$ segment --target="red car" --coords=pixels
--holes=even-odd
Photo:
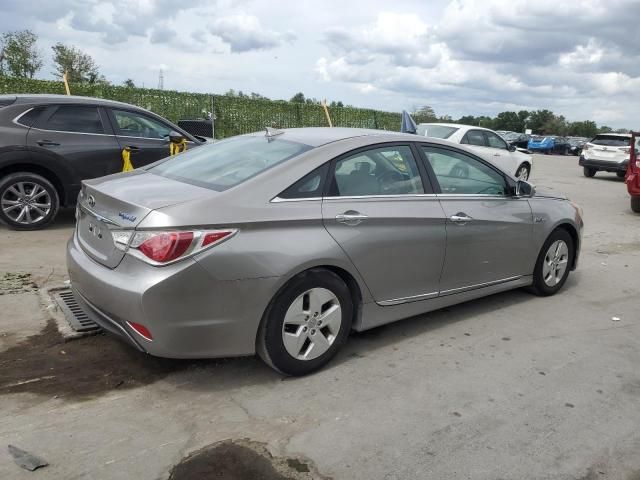
[[[625,177],[625,181],[628,191],[631,196],[631,208],[633,212],[640,213],[640,154],[637,148],[632,148],[630,154],[630,160],[627,167],[627,171]],[[632,135],[631,142],[632,147],[636,145],[636,139],[640,138],[640,132],[631,132]]]

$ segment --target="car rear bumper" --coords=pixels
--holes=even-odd
[[[97,263],[83,252],[74,234],[67,247],[67,264],[73,292],[78,303],[88,316],[107,331],[118,336],[139,350],[156,356],[174,358],[205,358],[250,355],[255,354],[255,339],[262,315],[276,288],[278,277],[225,281],[216,280],[198,263],[191,259],[162,267],[154,267],[127,255],[117,268],[110,269]],[[132,328],[129,322],[141,324],[151,332],[152,340],[145,339]]]
[[[625,172],[627,168],[628,161],[622,162],[590,158],[585,158],[582,154],[579,159],[579,165],[584,167],[593,168],[609,172]]]

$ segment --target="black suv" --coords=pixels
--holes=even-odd
[[[144,166],[169,155],[169,141],[183,139],[188,142],[188,148],[202,144],[206,140],[195,137],[163,118],[144,109],[123,103],[93,98],[55,95],[0,95],[0,220],[15,229],[32,230],[42,228],[54,219],[59,207],[74,206],[83,179],[98,177],[122,171],[123,167],[122,150],[130,150],[130,160],[134,168]]]

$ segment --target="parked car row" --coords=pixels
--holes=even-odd
[[[0,221],[16,229],[30,230],[44,227],[56,217],[59,207],[75,205],[82,180],[121,172],[123,167],[122,150],[127,149],[134,168],[145,166],[169,155],[169,142],[186,140],[189,148],[201,145],[207,140],[192,135],[165,119],[147,110],[123,103],[84,97],[49,95],[2,95],[0,99]]]

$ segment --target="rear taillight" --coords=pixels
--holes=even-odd
[[[164,265],[183,259],[200,252],[226,240],[238,232],[234,229],[213,230],[157,231],[111,231],[114,243],[117,248],[154,265]]]

